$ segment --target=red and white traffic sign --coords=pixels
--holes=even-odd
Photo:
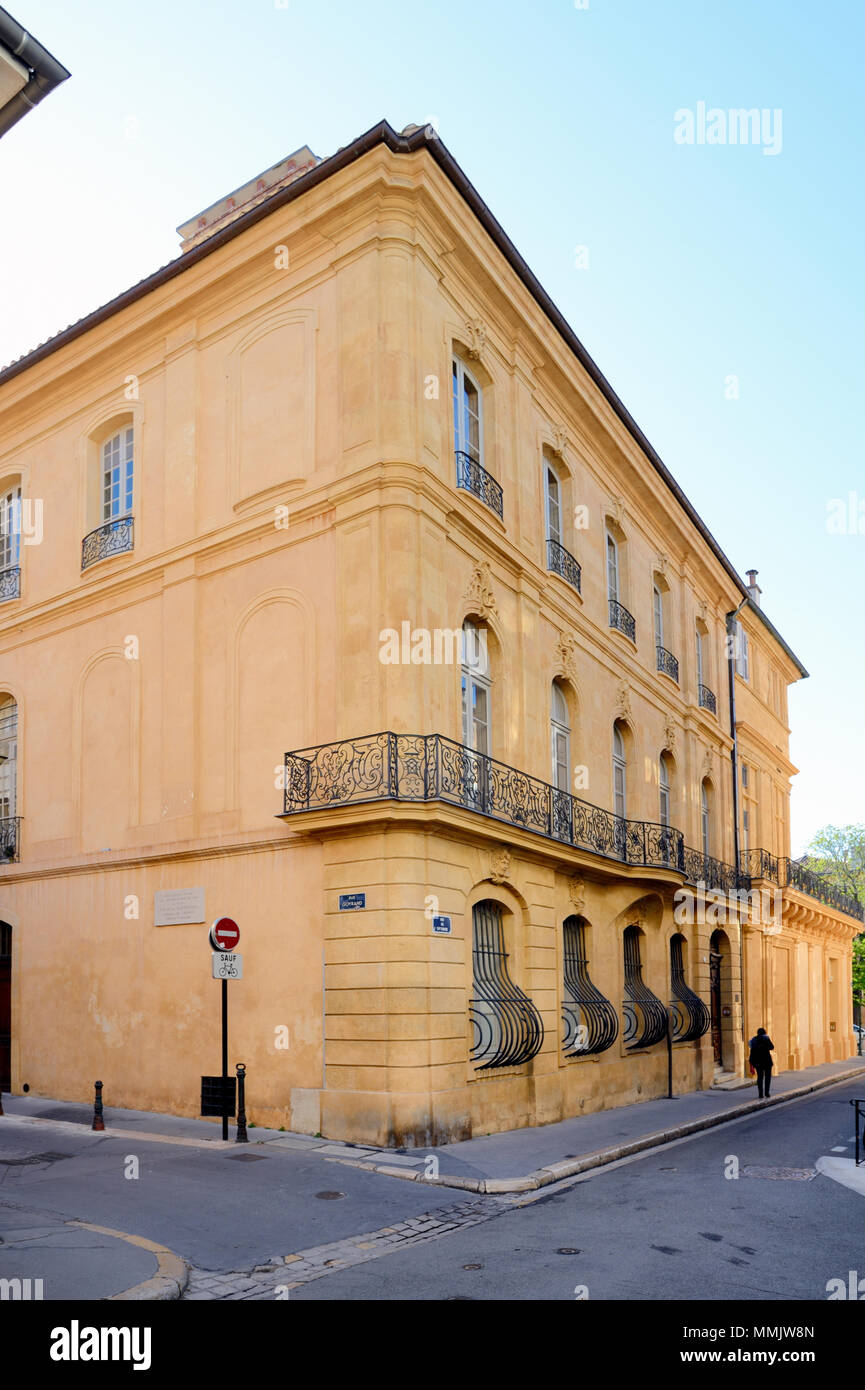
[[[214,951],[229,952],[235,951],[238,945],[240,937],[240,931],[236,922],[228,917],[222,917],[214,921],[210,929],[209,940]]]

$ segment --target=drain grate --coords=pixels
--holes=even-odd
[[[804,1168],[746,1166],[742,1171],[745,1177],[761,1179],[796,1181],[809,1181],[818,1175],[816,1169]]]

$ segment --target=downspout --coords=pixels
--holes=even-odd
[[[0,137],[4,134],[61,83],[70,77],[70,72],[4,10],[0,7],[0,43],[32,73],[30,80],[0,111]]]
[[[734,855],[737,891],[739,886],[740,862],[739,797],[738,749],[735,706],[735,668],[736,626],[738,615],[748,601],[746,596],[735,610],[727,613],[726,618],[729,706],[730,711],[731,759],[733,803]],[[747,1041],[744,958],[744,928],[740,913],[739,917],[740,935],[740,981],[742,1016],[741,1021],[744,1053],[743,1064],[743,1076],[747,1076]]]

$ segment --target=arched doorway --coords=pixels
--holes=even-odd
[[[12,926],[5,922],[0,922],[0,1091],[11,1091],[11,956]]]

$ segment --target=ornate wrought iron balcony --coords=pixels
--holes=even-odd
[[[0,818],[0,863],[18,862],[20,849],[20,817]]]
[[[585,941],[585,925],[575,916],[564,923],[563,937],[564,955],[564,982],[562,1004],[562,1014],[564,1025],[563,1056],[576,1057],[596,1054],[608,1049],[616,1039],[619,1029],[618,1019],[614,1007],[594,985],[589,977]]]
[[[473,993],[468,1005],[473,1032],[471,1055],[479,1070],[524,1064],[535,1056],[543,1043],[544,1029],[540,1013],[533,1002],[511,979],[508,971],[500,906],[492,902],[481,902],[473,909]]]
[[[663,672],[678,683],[679,677],[679,664],[677,659],[671,653],[661,646],[659,644],[656,649],[657,655],[657,667],[658,671]]]
[[[609,599],[609,623],[610,627],[620,631],[635,643],[635,620],[632,614],[617,600]]]
[[[552,538],[548,538],[547,545],[547,567],[549,571],[558,574],[575,588],[577,592],[581,592],[581,567],[577,561],[564,546]]]
[[[81,567],[83,571],[93,564],[110,557],[133,549],[133,516],[126,516],[106,523],[87,535],[82,542],[82,558]]]
[[[717,714],[717,704],[716,697],[713,691],[700,683],[698,686],[698,696],[699,706],[708,710],[714,714]]]
[[[793,859],[783,858],[778,861],[780,874],[783,878],[782,886],[794,888],[859,920],[865,920],[865,909],[859,901],[826,881],[821,875]]]
[[[285,754],[284,815],[291,815],[317,809],[385,800],[448,803],[593,854],[633,866],[673,870],[691,882],[730,891],[738,885],[735,869],[685,847],[681,830],[661,824],[624,819],[440,735],[409,735],[386,732]],[[748,880],[740,880],[738,886],[748,886]]]
[[[457,477],[457,486],[470,492],[503,519],[503,491],[500,485],[483,467],[478,460],[465,452],[457,451],[456,455]]]
[[[705,1002],[685,983],[682,944],[682,937],[673,937],[671,943],[671,1028],[673,1041],[686,1042],[700,1038],[707,1032],[710,1025],[710,1014]]]
[[[0,602],[20,598],[20,566],[16,565],[0,570]]]

